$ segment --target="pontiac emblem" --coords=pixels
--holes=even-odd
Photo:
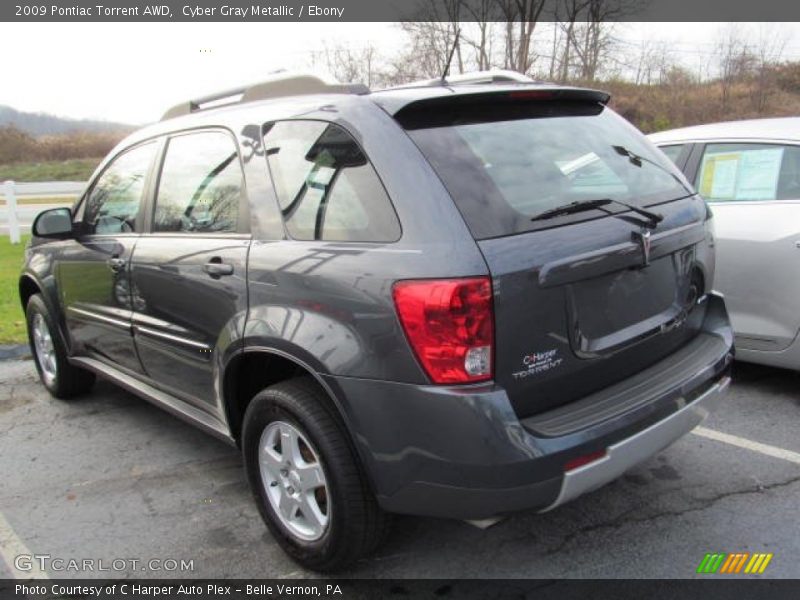
[[[632,234],[635,242],[638,243],[642,250],[643,256],[643,260],[642,267],[647,267],[650,263],[651,237],[651,233],[648,229],[644,231],[636,232]]]

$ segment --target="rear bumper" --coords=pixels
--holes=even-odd
[[[633,377],[595,395],[556,410],[524,420],[518,419],[504,390],[493,384],[451,387],[423,386],[327,376],[328,384],[338,396],[362,462],[381,506],[389,512],[464,519],[481,519],[526,509],[549,510],[612,480],[659,451],[695,427],[713,410],[728,386],[733,352],[733,337],[722,297],[710,296],[702,333],[682,350]],[[605,458],[565,473],[564,466],[568,460],[605,449]]]
[[[543,509],[543,512],[561,505],[585,493],[596,489],[620,476],[632,467],[667,447],[701,423],[716,407],[730,383],[730,377],[725,376],[693,402],[664,419],[634,435],[610,446],[604,458],[565,473],[559,494],[552,504]]]

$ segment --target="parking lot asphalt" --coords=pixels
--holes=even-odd
[[[762,577],[800,577],[800,435],[800,373],[737,363],[731,389],[722,407],[704,423],[703,427],[605,487],[546,514],[517,514],[485,530],[459,521],[398,517],[392,534],[378,552],[343,575],[370,578],[497,578],[600,578],[721,577],[694,573],[707,552],[767,552],[775,555]],[[90,396],[68,402],[53,400],[39,384],[31,361],[0,361],[0,549],[0,577],[29,577],[34,573],[14,570],[14,556],[45,553],[53,558],[102,559],[107,569],[114,559],[127,560],[123,570],[69,572],[44,569],[49,577],[318,577],[287,559],[264,527],[248,490],[238,452],[130,394],[101,381]],[[178,572],[140,569],[149,559],[192,561],[193,570]]]

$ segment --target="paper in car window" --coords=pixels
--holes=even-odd
[[[769,149],[749,150],[742,153],[737,181],[736,200],[771,200],[776,198],[776,193],[783,155],[783,147]]]
[[[774,148],[743,150],[738,152],[708,153],[704,158],[699,187],[700,194],[710,200],[766,200],[775,199],[783,155],[783,148]]]
[[[735,199],[737,174],[741,153],[725,153],[723,154],[707,154],[704,159],[700,185],[700,194],[708,199],[723,200],[730,200]]]

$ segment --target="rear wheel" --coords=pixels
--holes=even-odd
[[[29,299],[26,310],[29,343],[36,367],[43,384],[53,396],[64,400],[90,391],[95,381],[95,374],[69,364],[65,347],[52,318],[40,294],[35,294]]]
[[[245,414],[242,445],[248,478],[262,517],[284,551],[303,566],[314,570],[329,571],[342,569],[376,548],[388,529],[388,517],[378,506],[369,488],[342,426],[326,406],[324,393],[311,378],[299,378],[266,388],[252,400]]]

